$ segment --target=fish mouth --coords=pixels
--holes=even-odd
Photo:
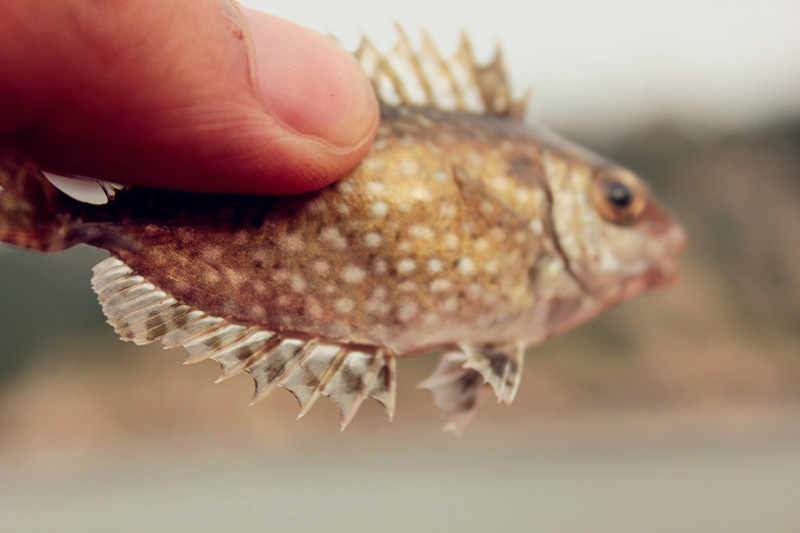
[[[686,247],[688,242],[688,237],[686,232],[682,225],[673,217],[671,223],[666,231],[660,237],[662,250],[660,259],[650,268],[641,275],[648,288],[655,287],[663,287],[672,285],[680,279],[680,266],[678,260],[680,255]]]
[[[621,288],[619,300],[624,301],[635,297],[651,289],[668,287],[676,283],[681,278],[681,270],[679,260],[679,256],[686,246],[688,241],[686,233],[682,226],[676,223],[663,236],[661,257],[649,268],[625,281]]]
[[[654,288],[658,288],[667,287],[676,283],[680,278],[680,271],[679,264],[675,258],[664,262],[657,266],[646,270],[640,274],[626,280],[622,285],[618,299],[619,302],[630,300]]]
[[[688,241],[688,237],[686,232],[682,225],[676,222],[670,229],[666,237],[667,245],[667,255],[672,257],[674,261],[680,253],[686,248]]]

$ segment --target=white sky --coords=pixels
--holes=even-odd
[[[614,134],[659,117],[679,117],[708,128],[737,129],[800,112],[800,0],[658,0],[593,0],[519,1],[505,0],[442,2],[431,0],[405,0],[393,3],[376,0],[242,0],[243,4],[272,13],[338,37],[349,50],[355,48],[361,32],[368,34],[382,50],[390,48],[394,41],[393,20],[402,23],[414,40],[417,28],[428,28],[442,51],[454,50],[460,29],[469,30],[477,56],[488,58],[496,41],[502,42],[515,88],[533,87],[532,118],[555,127],[581,128]]]

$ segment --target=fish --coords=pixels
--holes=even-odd
[[[397,359],[441,352],[440,364],[420,386],[431,391],[448,430],[458,433],[467,425],[481,399],[493,392],[499,402],[511,404],[520,386],[526,350],[653,288],[669,285],[678,278],[678,256],[687,241],[684,230],[635,173],[525,120],[527,95],[514,98],[500,51],[486,64],[477,63],[465,33],[454,55],[445,59],[426,32],[417,51],[401,27],[395,48],[382,54],[366,36],[354,54],[372,81],[380,102],[381,117],[377,136],[367,156],[343,179],[317,192],[288,196],[201,194],[92,182],[102,193],[99,201],[82,201],[60,191],[52,174],[21,154],[5,148],[0,156],[0,242],[42,252],[54,252],[84,243],[111,253],[93,269],[92,285],[110,325],[123,340],[141,344],[159,342],[166,348],[185,347],[188,364],[213,359],[222,367],[220,381],[245,372],[255,380],[254,404],[279,386],[297,397],[301,417],[323,396],[337,405],[343,430],[366,399],[381,403],[391,419],[395,414]]]

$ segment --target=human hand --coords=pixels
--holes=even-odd
[[[371,86],[353,58],[330,39],[292,23],[221,0],[29,0],[4,4],[0,25],[0,144],[13,146],[48,170],[96,177],[131,184],[205,192],[280,194],[303,192],[323,187],[347,173],[366,153],[378,127],[379,111]]]

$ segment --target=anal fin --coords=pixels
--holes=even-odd
[[[251,404],[263,398],[276,386],[289,390],[301,404],[301,417],[311,408],[320,396],[328,397],[340,410],[342,430],[353,418],[365,399],[372,399],[382,404],[392,419],[395,403],[395,357],[378,346],[364,346],[322,341],[306,333],[273,331],[268,328],[210,315],[172,296],[138,274],[118,258],[112,257],[95,266],[92,283],[109,322],[123,339],[141,344],[159,341],[167,348],[182,346],[188,351],[187,364],[210,359],[217,361],[222,368],[221,380],[246,371],[255,380],[255,391]]]

